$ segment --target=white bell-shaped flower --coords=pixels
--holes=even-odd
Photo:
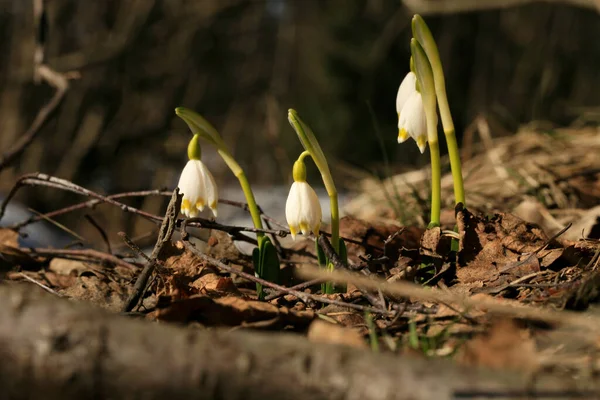
[[[286,204],[286,219],[288,223],[293,240],[300,231],[305,235],[311,232],[318,236],[322,218],[322,212],[319,200],[317,195],[313,188],[306,182],[306,168],[302,156],[294,163],[293,170],[293,174],[294,182],[291,187]]]
[[[305,236],[311,232],[318,236],[322,218],[322,212],[319,200],[317,195],[313,188],[305,181],[297,181],[292,184],[286,203],[286,219],[288,223],[292,237],[293,239],[301,231]]]
[[[196,217],[208,205],[216,219],[217,215],[218,190],[213,176],[203,162],[198,159],[190,159],[187,163],[182,172],[179,180],[178,187],[183,196],[181,211],[186,217]]]
[[[399,87],[396,100],[396,107],[398,118],[400,117],[402,110],[410,96],[416,91],[416,83],[417,81],[416,74],[410,71],[405,77],[401,83]]]
[[[399,131],[398,142],[401,143],[405,141],[410,137],[414,139],[418,146],[421,153],[424,153],[427,142],[427,122],[421,93],[415,90],[409,97],[403,107],[399,117],[398,126]]]

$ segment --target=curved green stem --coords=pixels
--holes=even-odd
[[[418,81],[421,83],[424,111],[426,115],[427,127],[427,139],[429,143],[431,161],[432,175],[431,186],[432,184],[431,199],[431,218],[428,228],[440,226],[441,202],[441,167],[439,146],[437,130],[438,120],[436,112],[436,94],[434,86],[434,80],[431,66],[423,48],[417,40],[411,39],[411,50],[413,57]]]
[[[453,178],[455,197],[455,202],[465,204],[465,197],[461,162],[454,127],[447,96],[444,73],[437,45],[429,28],[421,16],[417,14],[413,17],[412,24],[413,35],[418,41],[424,50],[430,63],[432,69],[437,100],[443,127],[446,138],[450,160],[451,170]]]
[[[260,213],[257,205],[249,182],[243,170],[233,157],[216,129],[199,114],[189,109],[182,107],[178,107],[175,111],[178,116],[184,120],[194,135],[196,141],[200,136],[214,145],[215,145],[219,154],[238,180],[246,198],[247,203],[255,228],[259,229],[263,229]],[[260,238],[265,235],[262,233],[258,232],[256,237]]]
[[[328,164],[323,152],[314,134],[310,129],[300,118],[295,110],[291,109],[288,112],[288,120],[296,132],[305,150],[299,157],[303,158],[310,155],[321,174],[322,179],[330,200],[331,216],[331,240],[332,246],[338,255],[340,247],[339,242],[339,218],[338,195]]]
[[[262,221],[259,209],[249,182],[243,170],[228,151],[223,146],[217,150],[218,152],[239,181],[240,185],[245,196],[254,226],[258,229],[263,229]],[[257,237],[261,237],[265,235],[261,232],[257,232]]]

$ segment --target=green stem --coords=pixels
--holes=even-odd
[[[303,161],[305,157],[309,156],[311,155],[309,151],[307,150],[303,151],[300,155],[299,154],[298,161]]]
[[[437,141],[429,141],[429,147],[431,159],[432,174],[431,183],[431,213],[430,222],[428,228],[440,226],[441,204],[441,167],[439,145]]]
[[[446,130],[446,126],[444,124],[444,129],[449,155],[454,187],[455,199],[456,204],[461,203],[465,205],[466,201],[464,189],[460,154],[454,130]]]
[[[426,115],[427,127],[427,139],[429,143],[431,161],[432,175],[431,186],[432,184],[431,205],[431,216],[429,228],[440,226],[441,200],[441,167],[439,146],[437,130],[438,120],[436,112],[436,94],[434,86],[434,80],[431,66],[423,48],[418,41],[413,38],[411,41],[411,50],[414,60],[417,77],[421,84],[424,109]]]
[[[334,193],[329,193],[331,213],[331,242],[334,249],[337,254],[339,254],[339,217],[338,198],[337,191],[333,192]]]
[[[248,180],[243,172],[235,177],[239,178],[238,179],[247,201],[249,211],[251,215],[254,226],[258,229],[263,229],[262,221],[259,209],[252,191]],[[261,232],[257,232],[257,237],[261,237],[265,235]]]
[[[240,185],[245,196],[254,226],[258,229],[263,229],[261,216],[252,190],[248,180],[243,170],[224,146],[221,146],[218,150],[218,152],[239,181]],[[261,232],[257,232],[257,237],[259,238],[265,235]]]
[[[455,202],[465,204],[465,198],[460,155],[456,139],[453,121],[451,114],[446,91],[444,74],[438,47],[428,26],[420,15],[414,15],[412,23],[413,36],[418,40],[425,52],[432,68],[435,90],[442,123],[447,142],[453,179],[455,196]]]
[[[339,254],[339,221],[338,194],[326,159],[314,134],[310,129],[300,118],[295,110],[291,109],[288,112],[288,120],[296,132],[305,149],[299,158],[304,158],[308,152],[315,163],[321,174],[323,182],[330,199],[332,240],[331,241],[332,245],[337,254]]]

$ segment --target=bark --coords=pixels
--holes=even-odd
[[[457,367],[449,363],[389,355],[331,345],[311,343],[298,335],[202,330],[148,322],[111,314],[84,304],[57,298],[27,285],[0,285],[0,398],[8,399],[245,399],[450,399],[458,392],[523,389],[529,380],[524,377],[510,374],[494,374]],[[573,389],[572,383],[555,380],[548,380],[558,389]]]

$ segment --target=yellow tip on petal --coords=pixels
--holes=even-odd
[[[398,143],[402,143],[406,141],[409,137],[409,135],[405,128],[403,128],[399,130],[398,139]]]
[[[205,204],[204,200],[201,199],[197,201],[195,205],[196,208],[201,211],[204,209],[205,205]]]
[[[310,228],[307,223],[303,222],[300,222],[300,229],[304,235],[305,235],[311,231]]]
[[[314,227],[313,232],[313,233],[317,238],[319,237],[320,229],[320,224],[318,224]]]
[[[421,153],[423,154],[425,150],[427,142],[427,140],[426,136],[419,136],[416,141],[418,147]]]
[[[209,204],[209,208],[210,208],[215,218],[217,218],[217,203],[218,202],[214,201],[213,202]]]
[[[293,239],[295,240],[297,233],[298,235],[298,231],[295,226],[290,226],[290,231],[292,238]]]
[[[181,211],[183,212],[191,209],[191,205],[188,199],[183,199],[181,206]]]

